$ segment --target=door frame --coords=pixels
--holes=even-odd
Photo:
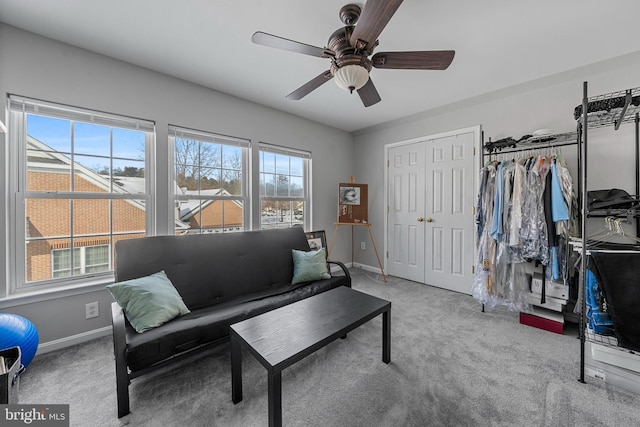
[[[384,145],[384,165],[383,163],[384,174],[383,178],[384,182],[384,193],[383,197],[384,209],[384,242],[383,263],[385,271],[387,271],[388,253],[388,237],[389,203],[388,197],[389,195],[388,181],[389,177],[389,153],[390,149],[401,146],[417,143],[417,142],[448,137],[464,133],[474,133],[474,156],[479,156],[479,160],[473,161],[473,183],[474,191],[473,195],[477,195],[479,182],[478,177],[480,166],[483,163],[482,158],[483,151],[482,130],[482,125],[478,124],[464,128],[414,138]],[[474,260],[477,256],[477,236],[474,231]],[[475,201],[470,203],[475,212]]]

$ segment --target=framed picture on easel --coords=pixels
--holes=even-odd
[[[360,191],[360,187],[356,186],[350,186],[343,186],[339,187],[339,204],[350,205],[359,205],[361,204],[360,200],[361,196]]]

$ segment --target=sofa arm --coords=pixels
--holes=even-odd
[[[112,328],[114,351],[116,370],[116,388],[117,396],[118,418],[125,416],[130,412],[129,405],[129,398],[128,387],[130,383],[126,358],[126,343],[125,320],[124,312],[122,308],[117,302],[113,302],[111,306],[112,310]]]
[[[342,270],[345,276],[349,278],[350,278],[350,274],[347,268],[342,262],[336,261],[327,260],[327,263],[332,264],[338,265]]]

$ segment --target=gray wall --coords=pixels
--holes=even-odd
[[[384,145],[479,124],[484,128],[486,138],[519,137],[540,128],[550,128],[559,132],[575,130],[572,109],[581,102],[583,81],[589,81],[591,95],[640,86],[640,52],[489,94],[350,134],[151,71],[0,24],[0,92],[3,102],[8,93],[154,120],[157,125],[157,162],[159,169],[168,162],[167,127],[168,123],[259,141],[309,150],[313,153],[313,216],[315,229],[325,229],[330,241],[336,217],[337,184],[355,176],[358,182],[369,184],[369,221],[379,253],[383,256],[384,228],[384,191],[383,172]],[[42,343],[55,343],[48,348],[70,343],[69,337],[80,339],[94,331],[106,331],[110,324],[109,311],[110,296],[105,290],[92,290],[86,293],[64,292],[46,297],[0,299],[0,310],[20,314],[31,319],[39,329]],[[604,129],[601,136],[591,138],[591,153],[603,167],[590,167],[590,178],[595,188],[622,187],[632,191],[632,132],[627,128],[618,133]],[[377,269],[377,262],[370,243],[364,251],[359,248],[359,241],[369,242],[366,230],[356,228],[355,262]],[[332,258],[350,262],[349,232],[338,233]],[[100,301],[100,318],[84,320],[84,303]],[[0,209],[0,224],[7,224],[5,177],[0,173],[3,209]],[[0,249],[0,278],[6,278],[6,229]],[[159,218],[158,230],[165,233],[170,220],[167,216]],[[167,206],[168,192],[159,192],[158,206]],[[4,145],[0,150],[0,160],[4,161]]]
[[[168,160],[167,125],[171,124],[248,139],[254,144],[264,142],[312,151],[313,160],[313,229],[326,229],[330,239],[337,213],[336,201],[338,184],[353,175],[353,138],[351,134],[304,119],[268,108],[168,76],[55,41],[0,23],[0,94],[4,105],[8,93],[156,121],[157,130],[156,143],[157,169],[165,171]],[[23,315],[33,321],[39,331],[41,342],[64,342],[67,337],[81,337],[94,330],[110,326],[109,304],[112,299],[105,290],[100,289],[85,293],[66,292],[42,297],[0,299],[0,310]],[[333,259],[350,261],[347,239],[339,236],[332,255]],[[84,305],[93,301],[100,301],[100,318],[85,320]],[[0,258],[0,277],[6,278],[7,233],[4,229]],[[169,182],[165,179],[158,182],[157,206],[168,206],[168,189],[162,190]],[[2,173],[2,205],[0,223],[7,224],[5,179]],[[171,221],[166,214],[158,218],[158,234],[165,234]],[[0,160],[4,161],[5,145],[0,151]],[[0,116],[0,120],[7,124],[7,117]]]
[[[575,107],[582,103],[583,81],[589,81],[589,96],[598,95],[640,86],[640,52],[627,55],[495,92],[409,117],[355,132],[355,149],[358,154],[354,170],[359,182],[369,184],[369,216],[379,253],[384,241],[384,145],[481,124],[484,131],[485,139],[497,140],[509,136],[517,139],[538,129],[552,129],[558,132],[570,132],[576,129],[573,113]],[[624,188],[631,193],[635,193],[633,177],[633,126],[629,124],[616,132],[613,128],[599,129],[589,134],[589,188]],[[355,262],[367,267],[378,268],[375,256],[369,244],[364,251],[357,245]],[[575,150],[564,149],[575,181],[577,177]],[[355,241],[368,241],[368,235],[359,229]]]

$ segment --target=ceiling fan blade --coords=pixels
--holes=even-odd
[[[368,107],[377,103],[381,101],[381,98],[376,89],[370,77],[365,85],[357,91],[365,107]]]
[[[332,79],[333,76],[329,70],[327,70],[303,85],[299,88],[287,95],[286,98],[293,100],[299,100],[328,81]]]
[[[455,55],[455,51],[451,50],[443,50],[439,51],[415,51],[393,52],[381,52],[374,55],[371,60],[373,67],[384,69],[408,69],[431,70],[443,70],[448,68],[452,61]]]
[[[252,35],[252,43],[294,52],[317,57],[325,57],[334,56],[334,54],[331,50],[310,45],[262,32],[257,32]]]
[[[351,46],[355,48],[372,48],[378,37],[401,4],[403,0],[367,0],[363,10],[356,24],[350,40]]]

